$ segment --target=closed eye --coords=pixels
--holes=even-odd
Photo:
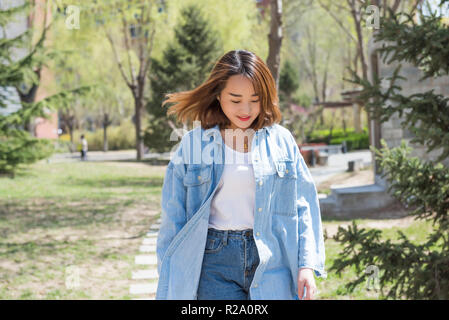
[[[239,103],[242,101],[232,101],[231,99],[231,102],[235,103]],[[260,101],[258,100],[257,101],[253,101],[251,102],[256,103]]]

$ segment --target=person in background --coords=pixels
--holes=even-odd
[[[84,135],[81,135],[81,160],[87,160],[88,143]]]

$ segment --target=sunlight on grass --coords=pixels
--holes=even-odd
[[[159,200],[166,166],[151,166],[139,163],[124,163],[118,162],[98,163],[91,162],[47,164],[43,161],[21,172],[14,179],[0,178],[0,299],[130,299],[129,290],[131,272],[139,268],[133,263],[142,239],[150,225],[159,215]],[[80,271],[79,288],[66,288],[67,269],[74,266]]]

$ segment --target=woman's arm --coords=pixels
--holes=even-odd
[[[185,166],[182,162],[172,159],[168,164],[164,179],[162,190],[161,203],[162,214],[161,215],[161,226],[158,234],[156,250],[157,255],[158,273],[160,274],[161,270],[162,260],[168,247],[173,239],[186,223],[186,190],[183,182],[183,178],[185,174]],[[175,154],[176,159],[180,159],[181,155],[181,147],[179,147]]]
[[[297,278],[299,299],[311,300],[315,298],[316,288],[315,280],[313,274],[319,277],[327,278],[327,274],[324,270],[325,256],[324,238],[322,230],[321,217],[318,195],[312,176],[305,162],[293,137],[295,151],[296,167],[298,176],[297,193],[297,206],[298,218],[299,240],[298,265],[298,274]],[[304,290],[306,290],[306,294],[304,297]]]
[[[296,167],[298,175],[297,200],[297,206],[299,226],[299,241],[298,264],[298,268],[310,268],[314,270],[316,276],[326,278],[327,274],[324,269],[325,259],[325,254],[324,239],[322,230],[321,215],[318,194],[312,176],[295,141]]]

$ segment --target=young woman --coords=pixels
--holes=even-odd
[[[168,165],[163,185],[161,202],[162,220],[157,241],[157,252],[159,279],[156,299],[210,299],[233,300],[258,299],[313,299],[316,289],[314,275],[325,278],[327,274],[324,270],[325,255],[319,203],[315,185],[293,136],[286,128],[278,124],[281,118],[274,79],[264,62],[253,53],[245,50],[229,51],[217,61],[208,79],[192,91],[169,94],[164,103],[174,102],[168,113],[176,115],[180,122],[193,121],[198,125],[183,136]]]

